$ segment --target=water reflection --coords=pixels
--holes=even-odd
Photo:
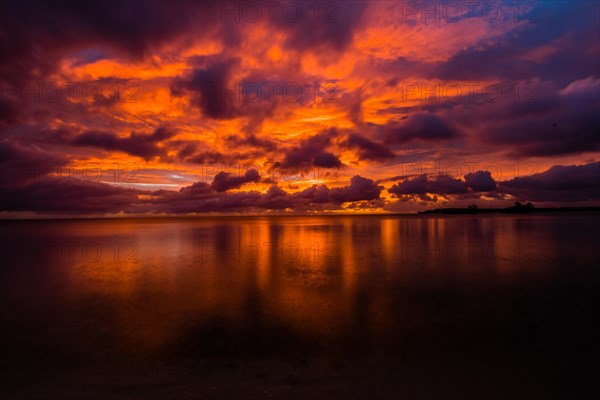
[[[3,222],[0,229],[5,261],[1,271],[0,288],[4,331],[1,338],[11,363],[20,363],[33,357],[53,365],[62,361],[126,363],[139,358],[201,359],[208,357],[284,357],[436,354],[442,352],[500,349],[517,353],[533,343],[553,346],[555,338],[542,332],[549,326],[558,329],[555,322],[582,324],[577,315],[555,315],[554,305],[584,307],[591,293],[586,284],[597,280],[592,267],[599,253],[592,239],[598,235],[597,215],[535,216],[371,217],[291,217]],[[533,328],[530,338],[523,339],[521,330]],[[555,288],[562,288],[557,298]]]

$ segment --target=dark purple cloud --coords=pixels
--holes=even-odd
[[[404,123],[390,124],[384,128],[385,142],[389,144],[398,144],[407,142],[416,139],[420,139],[426,141],[435,141],[452,139],[458,137],[458,131],[445,122],[441,117],[434,114],[428,114],[421,113],[410,116]]]
[[[327,168],[338,168],[342,166],[342,164],[338,157],[332,153],[328,152],[319,152],[314,156],[314,160],[313,162],[314,166],[318,167]]]
[[[219,192],[210,185],[203,182],[198,182],[176,192],[163,190],[154,192],[153,197],[148,203],[139,207],[137,211],[152,212],[181,213],[228,212],[234,211],[247,212],[265,210],[283,210],[288,209],[298,211],[312,210],[316,207],[320,209],[330,209],[339,208],[337,204],[330,202],[328,197],[329,189],[325,186],[309,188],[297,193],[289,193],[274,184],[263,194],[257,191],[229,192]]]
[[[557,165],[552,167],[545,172],[496,183],[488,171],[477,171],[466,175],[463,180],[444,175],[439,175],[432,179],[425,174],[406,179],[392,186],[388,191],[402,199],[409,199],[412,195],[424,201],[437,201],[437,196],[448,196],[454,200],[467,199],[478,199],[483,192],[488,197],[492,197],[500,199],[512,199],[520,201],[551,202],[555,203],[600,200],[600,162],[595,162],[590,164],[565,166]]]
[[[314,185],[296,194],[296,197],[301,200],[305,199],[309,203],[317,203],[315,204],[323,203],[327,203],[330,201],[329,197],[330,193],[330,189],[325,185]]]
[[[557,90],[545,85],[541,87],[536,100],[530,103],[513,102],[483,111],[480,116],[481,120],[489,119],[481,125],[482,132],[481,139],[490,144],[507,146],[510,154],[520,156],[551,156],[600,150],[600,137],[596,134],[600,129],[600,79],[589,77],[572,83],[564,88]]]
[[[83,133],[72,139],[71,144],[78,146],[87,146],[99,148],[106,150],[113,150],[120,151],[149,160],[157,156],[163,155],[166,150],[158,145],[171,137],[176,133],[166,128],[160,127],[151,134],[147,135],[132,132],[128,137],[120,137],[113,133],[97,131],[88,131]]]
[[[215,119],[230,119],[236,117],[239,113],[239,101],[232,97],[227,91],[235,90],[235,88],[229,85],[229,75],[237,60],[217,60],[209,63],[206,67],[194,70],[190,76],[175,78],[171,85],[171,93],[175,96],[181,96],[186,93],[189,93],[191,97],[191,103],[200,109],[205,116]]]
[[[300,146],[294,146],[286,152],[283,164],[285,168],[291,166],[301,169],[314,167],[331,168],[338,168],[343,165],[337,156],[330,152],[325,151],[331,144],[333,138],[337,135],[337,131],[333,130],[329,130],[313,136],[300,142]]]
[[[466,185],[474,191],[479,192],[488,192],[496,189],[496,182],[492,177],[490,171],[477,171],[475,172],[466,174],[464,177]]]
[[[251,170],[241,180],[219,173],[212,184],[197,182],[178,191],[160,190],[151,192],[77,179],[62,179],[54,181],[40,181],[28,184],[1,188],[2,198],[0,202],[0,211],[26,211],[44,214],[128,213],[126,214],[167,213],[181,214],[187,213],[226,212],[232,211],[245,212],[264,210],[293,210],[298,212],[316,210],[339,209],[341,204],[379,199],[382,188],[369,179],[358,176],[352,177],[350,185],[331,189],[324,185],[315,185],[299,192],[289,193],[274,184],[264,194],[256,191],[227,192],[227,190],[258,179],[257,171]]]
[[[331,201],[339,203],[378,199],[383,188],[383,187],[376,184],[373,180],[356,175],[357,176],[352,177],[350,185],[338,188],[330,188],[329,197]]]
[[[445,175],[438,175],[435,179],[431,179],[425,174],[416,177],[407,179],[392,186],[387,192],[400,196],[402,195],[425,194],[429,193],[442,195],[457,194],[467,193],[468,189],[467,185],[464,181]]]
[[[216,174],[211,185],[217,192],[223,192],[232,189],[239,188],[243,185],[250,182],[257,182],[260,180],[260,176],[258,172],[254,169],[250,169],[242,175],[236,175],[223,171]]]
[[[180,159],[186,162],[196,164],[213,164],[226,163],[229,158],[228,156],[220,152],[214,151],[203,151],[195,153],[190,153],[196,151],[196,145],[192,145],[189,147],[185,147],[179,154]]]
[[[278,20],[280,26],[287,34],[286,44],[288,48],[295,49],[304,52],[311,51],[321,55],[335,53],[342,51],[352,42],[355,32],[359,27],[365,12],[368,6],[368,2],[357,1],[351,2],[334,1],[310,4],[306,2],[287,1],[281,4],[282,10],[287,7],[286,15]],[[314,9],[315,5],[319,7],[317,15]],[[299,14],[296,10],[300,10]]]
[[[274,141],[266,137],[262,137],[260,138],[253,134],[250,134],[246,136],[241,136],[231,135],[225,138],[226,144],[237,145],[243,145],[252,147],[256,148],[260,148],[269,151],[274,151],[277,147],[277,143]]]
[[[12,124],[18,121],[21,108],[17,102],[9,98],[3,94],[0,100],[0,124],[1,122]]]
[[[386,159],[390,159],[395,157],[394,153],[384,144],[374,141],[353,132],[352,134],[348,135],[347,139],[340,144],[343,147],[354,149],[359,159],[362,160],[381,161]]]
[[[593,200],[600,200],[600,162],[585,164],[586,165],[554,166],[544,172],[525,177],[520,177],[499,183],[499,190],[503,191],[512,195],[521,201],[543,201],[566,202]]]
[[[26,186],[15,186],[10,188],[3,188],[0,200],[0,211],[31,211],[39,213],[59,213],[74,214],[97,213],[116,213],[131,208],[138,200],[137,196],[143,192],[133,189],[128,189],[97,182],[92,182],[75,179],[64,178],[56,180],[42,180]]]
[[[49,180],[53,179],[47,175],[54,175],[62,170],[69,160],[62,154],[57,154],[33,145],[25,146],[15,140],[5,139],[0,142],[0,186],[10,185],[20,183],[36,182],[45,179]]]
[[[431,179],[426,173],[415,177],[407,177],[402,181],[395,184],[387,191],[395,195],[403,201],[414,196],[423,201],[431,201],[436,202],[439,196],[450,196],[454,198],[479,198],[481,192],[493,192],[496,188],[496,184],[489,171],[478,171],[464,175],[464,180],[441,174]]]

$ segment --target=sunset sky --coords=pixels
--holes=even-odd
[[[600,205],[600,7],[597,1],[484,2],[344,1],[255,1],[251,2],[173,1],[76,2],[6,1],[0,5],[0,165],[2,169],[0,212],[6,217],[57,215],[156,215],[220,213],[362,213],[405,212],[452,206],[504,207],[518,201],[535,203],[537,207]]]

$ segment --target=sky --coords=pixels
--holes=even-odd
[[[407,213],[440,207],[504,207],[518,202],[532,202],[538,207],[600,205],[600,7],[597,1],[370,1],[118,1],[7,1],[1,3],[0,46],[0,212],[3,217],[58,215],[91,216],[319,213]]]

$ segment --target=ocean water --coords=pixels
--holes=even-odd
[[[251,217],[1,221],[2,263],[0,270],[0,361],[2,398],[321,398],[396,398],[404,392],[406,398],[592,398],[592,351],[598,337],[592,323],[598,314],[600,213],[571,213],[552,215]]]

